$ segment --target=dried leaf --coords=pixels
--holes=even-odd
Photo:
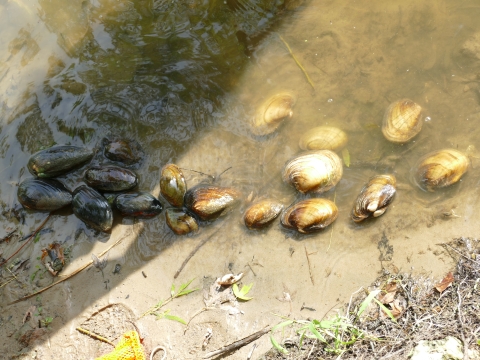
[[[388,292],[385,294],[380,294],[378,297],[378,301],[382,303],[383,304],[389,304],[393,302],[396,294],[396,292]]]
[[[453,274],[450,272],[449,272],[442,281],[434,286],[439,293],[441,293],[448,287],[453,283],[454,279]]]

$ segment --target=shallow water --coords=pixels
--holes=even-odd
[[[25,235],[41,223],[47,215],[28,211],[15,218],[17,184],[30,176],[25,164],[32,153],[57,143],[96,147],[106,135],[124,136],[139,141],[147,156],[136,170],[140,177],[139,189],[158,195],[159,169],[168,162],[216,176],[231,167],[214,182],[239,188],[246,197],[274,196],[287,205],[302,197],[280,181],[283,163],[299,152],[298,138],[310,128],[321,125],[335,125],[348,132],[351,163],[337,187],[324,195],[337,203],[340,214],[334,225],[315,235],[300,235],[281,229],[278,223],[260,233],[246,230],[240,220],[245,205],[191,237],[178,238],[166,227],[163,214],[152,220],[117,219],[117,229],[140,227],[133,240],[109,256],[107,294],[98,273],[90,272],[60,289],[56,297],[68,298],[66,309],[51,307],[69,314],[53,329],[59,333],[68,332],[66,324],[105,296],[113,302],[121,283],[131,292],[131,307],[140,313],[158,298],[157,287],[168,289],[174,273],[196,243],[210,236],[211,240],[189,263],[182,274],[185,278],[218,277],[224,273],[247,271],[246,282],[255,282],[257,302],[245,303],[245,325],[229,321],[229,330],[237,335],[265,322],[269,310],[288,314],[288,306],[277,300],[284,292],[291,293],[297,317],[301,303],[317,308],[319,316],[337,303],[345,301],[353,291],[370,283],[382,268],[427,271],[439,276],[448,270],[448,258],[434,246],[455,236],[475,236],[478,232],[478,156],[471,148],[479,148],[477,123],[480,119],[480,5],[479,1],[435,2],[310,2],[197,1],[75,1],[69,2],[12,0],[0,4],[1,33],[0,42],[0,194],[2,209],[0,238],[17,226]],[[47,227],[55,230],[17,255],[32,260],[27,279],[38,269],[41,249],[56,240],[72,250],[72,260],[67,269],[75,270],[103,245],[112,243],[121,231],[112,235],[95,233],[67,210],[54,215]],[[473,166],[460,183],[437,193],[424,193],[411,182],[411,170],[417,160],[427,152],[447,147],[466,151],[469,146]],[[385,172],[394,173],[400,186],[396,199],[383,217],[357,225],[348,218],[353,201],[370,176]],[[383,115],[390,102],[408,97],[424,107],[425,121],[420,135],[406,145],[392,145],[383,138],[380,128]],[[267,96],[286,90],[297,95],[294,116],[273,135],[260,139],[251,135],[248,124],[256,108]],[[13,300],[26,293],[17,283],[2,288],[2,302]],[[84,167],[60,178],[71,190],[81,184]],[[141,268],[156,274],[155,282],[143,287],[135,282]],[[284,38],[314,83],[313,89],[278,35]],[[185,170],[188,186],[207,181],[208,177]],[[18,248],[18,242],[0,243],[4,258]],[[110,276],[115,263],[122,263],[124,278]],[[52,281],[49,277],[29,282],[34,290]],[[99,152],[93,162],[107,163]],[[304,252],[312,261],[310,274]]]

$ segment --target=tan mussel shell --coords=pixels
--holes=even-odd
[[[338,128],[330,126],[319,126],[321,127],[316,127],[309,130],[300,138],[299,143],[299,147],[303,150],[329,150],[334,151],[341,150],[346,144],[348,140],[347,134],[345,132]]]
[[[293,116],[293,107],[296,101],[295,97],[291,93],[286,92],[275,95],[266,100],[257,110],[251,125],[251,130],[254,135],[261,136],[267,135],[273,133],[281,124],[284,120]]]
[[[241,194],[238,190],[232,188],[203,185],[199,185],[187,191],[184,199],[185,207],[203,220],[213,220],[228,213],[239,201]]]
[[[453,149],[443,149],[426,155],[420,159],[414,169],[414,181],[420,188],[431,192],[437,189],[445,187],[455,183],[466,173],[470,165],[469,157],[457,150]]]
[[[195,218],[194,218],[187,213],[180,209],[170,208],[165,210],[165,216],[167,224],[174,233],[178,235],[185,235],[192,232],[196,232],[198,229],[198,224]]]
[[[275,200],[271,199],[265,199],[257,202],[253,204],[245,211],[244,216],[244,222],[246,226],[250,229],[260,229],[266,226],[272,222],[280,214],[284,207],[284,206]]]
[[[335,186],[340,180],[343,174],[343,167],[342,162],[336,153],[329,150],[319,150],[313,151],[305,152],[288,161],[285,166],[283,172],[283,180],[294,187],[302,193],[313,192],[321,193],[329,190]]]
[[[172,205],[176,207],[181,207],[183,204],[184,196],[187,189],[187,185],[184,176],[182,172],[178,166],[174,164],[168,164],[163,167],[161,171],[160,184],[160,190],[163,197]]]
[[[392,202],[396,192],[396,178],[392,175],[378,175],[371,178],[368,183],[364,186],[356,200],[351,215],[352,219],[356,222],[359,222],[371,216],[376,217],[381,216],[387,209],[388,205]]]
[[[332,201],[321,198],[311,198],[299,202],[289,207],[281,216],[281,223],[284,227],[294,229],[301,233],[308,233],[320,230],[331,224],[338,217],[338,210],[336,205]]]
[[[421,117],[422,107],[409,99],[402,99],[390,105],[385,113],[382,126],[382,131],[386,139],[395,143],[405,143],[417,135],[421,130],[423,123]]]

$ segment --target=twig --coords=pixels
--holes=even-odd
[[[152,351],[150,355],[150,360],[153,360],[153,356],[160,350],[162,350],[164,353],[161,359],[161,360],[165,360],[167,356],[167,352],[165,347],[161,346],[156,346]]]
[[[9,305],[11,305],[25,300],[35,296],[55,286],[56,285],[69,279],[75,275],[79,273],[94,263],[91,259],[89,262],[82,266],[63,278],[45,287],[34,293],[27,295],[8,304]],[[111,249],[120,243],[125,237],[122,238],[118,240],[108,248],[102,252],[99,256],[100,258],[104,255]]]
[[[315,87],[307,72],[306,71],[299,61],[297,59],[293,53],[290,47],[286,41],[285,41],[281,35],[278,35],[281,41],[284,43],[292,57],[295,61],[298,66],[303,72],[306,77],[307,80],[312,87],[314,90],[315,88]]]
[[[313,343],[313,344],[310,351],[309,352],[306,359],[307,360],[309,359],[311,354],[312,354],[314,349],[317,342],[316,339]]]
[[[227,353],[240,348],[256,340],[264,335],[270,331],[271,328],[268,324],[265,328],[242,339],[234,342],[219,349],[212,352],[207,353],[203,358],[204,359],[212,358],[213,357]]]
[[[105,338],[101,336],[80,327],[77,327],[76,330],[93,338],[104,342],[109,344],[115,347],[115,343],[114,345],[112,342]]]
[[[174,279],[176,279],[179,275],[188,262],[196,253],[205,243],[209,241],[211,237],[207,237],[195,247],[192,251],[183,262],[180,267],[174,275]]]
[[[458,304],[458,317],[461,327],[461,334],[463,345],[464,354],[463,355],[463,360],[468,360],[469,356],[468,355],[468,344],[466,340],[465,335],[464,323],[462,318],[461,307],[462,300],[461,298],[460,291],[459,291],[462,284],[465,279],[457,286]]]
[[[315,285],[311,269],[311,264],[309,259],[309,255],[306,248],[306,245],[304,245],[305,252],[308,264],[310,278],[313,285]]]
[[[247,357],[247,360],[250,360],[257,345],[255,344],[257,343],[254,343],[251,350],[250,351]]]
[[[51,213],[49,213],[49,214],[45,220],[42,223],[30,236],[26,242],[21,246],[9,257],[0,264],[0,266],[2,266],[8,262],[11,259],[19,252],[20,252],[22,248],[26,246],[42,228],[44,226],[51,216]]]

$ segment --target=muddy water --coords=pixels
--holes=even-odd
[[[118,219],[112,234],[100,234],[86,227],[68,210],[54,215],[46,227],[50,230],[15,257],[30,260],[30,266],[19,279],[0,288],[3,304],[53,282],[38,260],[42,249],[55,240],[71,250],[71,259],[64,272],[68,274],[121,238],[125,240],[110,252],[104,274],[92,268],[36,298],[2,309],[0,324],[10,336],[0,341],[14,353],[23,348],[16,338],[28,329],[22,322],[23,314],[32,305],[42,306],[40,317],[54,316],[49,335],[31,346],[42,359],[54,352],[56,358],[93,358],[100,351],[74,330],[97,308],[109,303],[122,302],[138,316],[168,294],[176,269],[200,240],[211,239],[184,268],[176,284],[196,277],[195,287],[208,287],[215,278],[229,272],[245,272],[244,283],[254,283],[251,301],[237,306],[244,314],[212,311],[198,316],[185,337],[181,324],[147,318],[140,320],[149,347],[166,343],[173,358],[199,358],[206,327],[215,329],[207,352],[278,321],[271,313],[294,317],[323,316],[330,308],[341,305],[355,290],[370,283],[380,271],[415,271],[440,276],[449,269],[450,260],[437,244],[458,236],[477,236],[478,190],[478,141],[480,61],[480,5],[477,1],[449,2],[319,2],[291,3],[236,1],[219,2],[77,1],[68,2],[14,0],[0,4],[0,86],[1,152],[0,193],[3,215],[0,219],[2,237],[16,227],[25,235],[45,220],[46,214],[22,211],[16,201],[16,184],[30,176],[25,166],[30,154],[56,143],[96,147],[104,136],[115,135],[135,138],[143,147],[147,156],[137,168],[140,178],[139,189],[158,195],[159,169],[168,161],[215,176],[215,183],[234,186],[250,197],[274,196],[287,205],[302,197],[281,182],[280,172],[285,161],[299,152],[298,138],[312,127],[329,124],[340,127],[348,133],[351,162],[337,188],[323,195],[337,203],[340,213],[334,225],[315,235],[299,235],[282,229],[278,223],[260,233],[246,230],[240,220],[245,204],[228,216],[204,227],[194,237],[178,238],[166,227],[163,214],[152,220]],[[473,166],[461,182],[442,192],[424,193],[411,183],[411,170],[417,159],[428,152],[447,147],[471,152]],[[395,174],[400,185],[395,202],[383,217],[357,225],[348,218],[354,198],[371,175],[387,172]],[[422,105],[426,112],[422,132],[411,143],[401,146],[387,143],[380,130],[383,113],[391,102],[407,97]],[[247,125],[257,106],[269,96],[285,89],[297,95],[293,118],[274,135],[261,140],[252,136]],[[204,305],[199,291],[171,306],[172,312],[187,319]],[[60,178],[71,190],[82,183],[83,168]],[[285,39],[313,82],[313,89],[278,35]],[[189,186],[212,180],[197,173],[185,171]],[[20,246],[17,240],[0,244],[5,258]],[[246,359],[247,348],[230,357]],[[121,274],[112,275],[116,262],[122,266]],[[101,164],[106,162],[99,152],[94,161]],[[264,350],[269,346],[267,338],[259,343]],[[303,304],[318,311],[300,310]],[[4,269],[2,283],[9,277]]]

